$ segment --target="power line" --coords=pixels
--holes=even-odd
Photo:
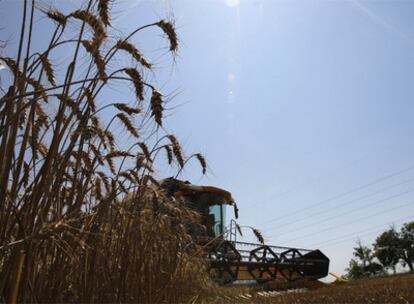
[[[370,153],[365,153],[365,155],[347,162],[335,168],[328,171],[327,173],[337,172],[347,168],[351,167],[372,155],[372,152],[368,152]],[[320,174],[315,177],[311,178],[308,177],[308,178],[299,182],[299,187],[306,186],[310,184],[313,184],[317,181],[326,179],[326,174]],[[270,198],[274,199],[282,197],[287,195],[295,191],[298,187],[297,186],[295,187],[289,187],[289,189],[282,191],[279,192],[270,196],[272,197]],[[388,148],[384,149],[384,147],[390,147],[393,145],[390,143],[388,143],[384,145],[383,144],[381,150],[387,150]],[[378,152],[378,148],[376,151]]]
[[[336,167],[335,169],[331,169],[328,173],[342,170],[345,168],[351,167],[358,163],[359,162],[367,158],[371,153],[367,153],[363,156],[355,160],[350,161],[346,163],[341,166]],[[326,177],[321,174],[319,174],[319,175],[313,178],[309,178],[309,177],[305,180],[299,183],[299,187],[305,186],[310,184],[314,184],[316,181],[325,179]],[[274,199],[282,197],[287,195],[295,191],[298,187],[298,186],[294,186],[296,187],[290,187],[288,190],[282,191],[273,195],[271,195],[271,198]]]
[[[329,247],[327,246],[332,246],[347,242],[355,239],[355,235],[354,237],[340,241],[331,243],[332,244],[326,244],[318,247],[320,248]],[[371,232],[359,235],[358,236],[358,237],[372,235],[370,234],[375,234],[379,233],[383,231],[383,229],[379,229],[381,230],[378,230]]]
[[[305,238],[306,237],[312,236],[323,232],[328,231],[335,229],[339,227],[345,226],[353,223],[365,220],[368,217],[364,216],[366,217],[359,218],[356,220],[355,220],[338,225],[328,227],[328,228],[311,233],[295,238],[288,240],[288,242],[290,242]],[[372,214],[369,216],[371,217],[386,213],[400,208],[405,207],[414,203],[414,201],[409,202],[409,203],[395,207],[385,210]]]
[[[370,232],[370,233],[374,233],[383,231],[384,228],[383,226],[395,224],[395,223],[400,221],[404,221],[408,219],[414,219],[414,218],[413,214],[411,216],[399,218],[389,222],[374,226],[370,228],[358,231],[343,235],[339,237],[334,238],[321,242],[315,244],[307,247],[314,248],[319,247],[323,247],[331,245],[330,243],[335,244],[344,242],[354,238],[355,236],[359,236],[366,235],[366,233],[364,232],[370,231],[374,229],[376,229],[374,232]],[[375,228],[382,227],[381,231]],[[337,242],[339,241],[337,240],[343,240],[341,241]]]
[[[358,191],[364,189],[388,179],[402,174],[413,169],[414,169],[414,165],[412,165],[406,168],[390,174],[379,178],[373,181],[363,185],[341,193],[327,199],[323,200],[304,208],[298,209],[296,211],[279,216],[269,220],[263,223],[265,224],[276,221],[286,219],[286,218],[297,214],[298,213],[311,209],[315,207],[337,199]]]
[[[302,230],[306,228],[314,226],[321,223],[329,221],[336,218],[356,212],[358,212],[363,209],[365,209],[372,206],[377,205],[384,202],[404,195],[410,193],[414,191],[414,188],[412,188],[408,190],[391,196],[374,202],[363,206],[358,209],[355,209],[335,215],[318,221],[319,222],[313,222],[307,225],[305,225],[297,229],[292,230],[281,234],[278,234],[278,236],[294,233],[294,232]]]
[[[331,208],[325,209],[321,211],[314,213],[308,215],[295,220],[295,224],[304,220],[308,220],[308,219],[324,213],[326,213],[330,211],[335,208],[336,209],[349,205],[353,203],[373,196],[384,191],[394,188],[414,180],[414,177],[403,181],[381,189],[363,196],[346,202],[341,204],[340,206],[334,206]],[[269,232],[277,228],[279,228],[278,229],[287,227],[289,226],[282,226],[278,225],[280,226],[274,226],[264,230],[264,232],[268,231]]]

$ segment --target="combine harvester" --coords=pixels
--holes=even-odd
[[[283,247],[263,244],[242,242],[236,240],[238,226],[233,218],[226,230],[225,223],[225,212],[227,206],[233,206],[235,219],[238,219],[238,208],[230,192],[212,186],[198,186],[172,178],[162,180],[162,186],[168,194],[184,201],[187,206],[198,211],[206,230],[202,229],[198,226],[190,227],[190,231],[200,244],[204,246],[210,270],[211,277],[220,284],[228,284],[248,280],[254,280],[258,283],[262,283],[277,280],[293,281],[302,280],[316,280],[327,276],[329,271],[329,259],[319,250],[314,250]]]

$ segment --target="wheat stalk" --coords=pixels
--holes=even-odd
[[[124,112],[129,115],[137,114],[141,113],[141,108],[140,110],[137,106],[136,108],[131,107],[124,103],[115,103],[114,106],[119,110]]]
[[[177,139],[176,139],[174,135],[170,134],[166,136],[170,141],[171,142],[174,155],[180,167],[183,168],[184,166],[184,159],[182,155],[182,151]]]
[[[123,50],[127,52],[138,62],[143,66],[149,69],[153,68],[152,67],[152,64],[150,64],[136,47],[131,43],[130,43],[126,40],[119,40],[116,45],[116,48],[119,49]]]
[[[263,244],[264,244],[264,239],[262,234],[258,229],[254,228],[252,228],[253,233],[256,237],[259,242]]]
[[[102,22],[91,13],[91,12],[83,10],[77,10],[73,12],[67,17],[73,17],[73,18],[81,20],[88,24],[94,32],[94,42],[98,44],[100,44],[101,41],[106,38],[106,31],[104,26]]]
[[[237,230],[241,237],[242,236],[243,236],[242,230],[240,226],[239,224],[238,226],[237,222],[235,225]]]
[[[92,112],[96,112],[96,103],[93,95],[91,91],[87,88],[85,88],[84,91],[84,93],[86,97],[87,102]]]
[[[38,81],[31,78],[27,78],[26,80],[35,90],[36,91],[40,92],[40,94],[46,103],[49,101],[48,96],[46,93],[45,89],[42,84]]]
[[[47,57],[47,55],[42,55],[40,58],[44,69],[46,73],[47,78],[51,85],[55,86],[56,84],[55,79],[53,66],[50,61]],[[36,90],[38,89],[37,87]]]
[[[122,151],[116,150],[118,151],[114,151],[109,153],[105,156],[105,159],[111,158],[122,157],[134,157],[134,155],[126,151]]]
[[[125,73],[129,75],[135,87],[135,90],[137,98],[142,101],[143,99],[144,101],[144,86],[141,77],[140,73],[135,69],[131,68],[126,68],[124,69]]]
[[[163,101],[162,100],[162,96],[158,91],[154,89],[152,93],[152,96],[150,101],[151,107],[151,112],[152,112],[151,116],[153,116],[156,122],[159,126],[162,126],[162,114],[164,109],[162,105]]]
[[[124,124],[126,128],[134,137],[138,138],[139,136],[138,132],[137,131],[133,125],[133,124],[128,117],[123,113],[119,113],[115,116],[120,119],[123,124]]]
[[[166,151],[167,156],[168,164],[171,164],[173,159],[173,153],[169,145],[164,145],[163,147]]]
[[[105,26],[110,26],[109,9],[109,0],[99,0],[98,5],[98,9],[100,18],[103,24],[105,24]]]
[[[203,175],[206,174],[207,165],[206,161],[204,157],[201,153],[198,153],[194,155],[196,156],[196,157],[200,163],[201,167],[202,167],[202,171]]]
[[[99,48],[99,44],[93,41],[86,40],[82,40],[82,44],[88,53],[90,54],[94,61],[97,68],[98,74],[101,80],[105,79],[107,76],[105,70],[105,63],[100,53]]]
[[[162,29],[167,36],[170,42],[170,51],[174,51],[173,52],[177,51],[178,45],[178,40],[176,32],[174,27],[171,22],[165,20],[161,20],[157,25]]]
[[[151,154],[147,146],[144,142],[142,142],[138,143],[138,144],[146,159],[146,160],[151,162],[152,161],[151,156]]]
[[[63,27],[65,27],[67,18],[64,14],[59,11],[55,9],[51,9],[46,12],[46,14],[49,18],[53,20]]]
[[[105,130],[104,133],[105,138],[107,139],[108,143],[110,146],[111,150],[114,150],[115,146],[115,140],[114,136],[110,130]]]
[[[0,96],[0,253],[0,298],[21,302],[105,302],[184,303],[203,287],[207,278],[200,269],[204,269],[200,256],[191,255],[187,245],[194,242],[188,232],[188,223],[199,223],[199,217],[162,190],[155,177],[157,169],[156,154],[161,149],[165,150],[170,163],[175,158],[180,167],[184,166],[183,153],[177,139],[170,134],[168,144],[163,143],[163,127],[138,143],[122,140],[117,127],[110,124],[118,118],[135,138],[153,125],[152,119],[143,119],[139,126],[134,126],[132,116],[141,113],[141,108],[122,103],[114,103],[106,93],[111,80],[117,80],[121,90],[133,83],[137,99],[143,104],[146,85],[153,91],[147,106],[156,123],[161,126],[163,111],[163,97],[152,84],[143,82],[151,65],[128,39],[134,34],[154,26],[160,27],[169,39],[171,52],[177,50],[177,36],[171,23],[164,21],[142,26],[131,33],[126,40],[115,42],[105,37],[114,35],[110,33],[110,0],[86,0],[85,6],[66,16],[58,10],[44,11],[54,28],[44,49],[32,35],[38,27],[33,16],[35,1],[23,1],[22,30],[16,58],[0,57],[1,62],[9,68],[13,76],[4,79],[10,90]],[[129,54],[143,67],[142,71],[122,66],[112,56],[121,49]],[[91,57],[88,68],[79,67],[83,53]],[[103,113],[105,108],[117,111],[108,123]],[[81,27],[67,29],[68,20],[81,23]],[[58,46],[65,46],[66,58],[55,52]],[[55,58],[61,68],[55,67],[49,58]],[[100,109],[96,102],[102,100],[108,101]],[[125,73],[124,77],[114,76],[120,71]],[[115,149],[118,142],[123,149]],[[135,156],[137,164],[131,164]],[[50,102],[46,107],[42,101]],[[12,291],[14,296],[6,295]]]

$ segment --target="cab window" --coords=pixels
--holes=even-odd
[[[212,231],[215,237],[219,236],[219,235],[223,234],[223,230],[224,218],[225,217],[224,213],[224,209],[222,205],[213,205],[209,207],[209,214],[212,221],[211,226]]]

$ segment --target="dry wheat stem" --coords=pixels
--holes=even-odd
[[[5,59],[18,84],[2,97],[0,108],[0,154],[12,158],[11,166],[2,165],[1,172],[10,171],[10,183],[0,189],[6,193],[0,212],[0,297],[4,296],[11,286],[15,286],[17,300],[24,302],[185,302],[186,297],[193,294],[194,286],[202,286],[204,278],[192,275],[199,265],[184,249],[191,239],[182,223],[194,221],[195,215],[164,194],[153,175],[156,153],[165,149],[171,162],[174,157],[182,168],[185,164],[177,138],[168,134],[169,144],[159,142],[150,150],[146,139],[132,145],[126,151],[115,149],[117,144],[111,123],[117,117],[135,137],[148,123],[143,120],[138,128],[134,126],[131,117],[141,113],[141,109],[122,103],[111,103],[119,112],[104,127],[96,114],[108,105],[97,108],[98,94],[110,79],[122,80],[126,84],[133,83],[139,100],[144,99],[144,86],[156,92],[155,87],[142,81],[145,75],[131,68],[121,68],[107,76],[102,77],[114,49],[101,58],[98,48],[105,37],[109,19],[109,0],[89,0],[84,11],[78,10],[67,16],[57,11],[50,10],[45,14],[57,24],[49,46],[44,52],[30,54],[30,44],[20,43],[21,49],[17,61]],[[66,69],[63,84],[55,84],[61,73],[49,59],[50,50],[67,42],[60,41],[68,18],[81,19],[82,23],[76,39],[69,42],[76,45],[72,57]],[[92,55],[85,77],[74,71],[82,42]],[[160,126],[163,108],[161,94],[154,93],[148,103],[155,122]],[[23,268],[22,280],[10,277],[9,273],[17,273],[18,253],[23,246],[30,249]],[[93,30],[94,38],[93,42],[83,42],[84,26]],[[141,158],[138,169],[126,166],[126,158]],[[43,109],[42,100],[48,101],[51,106],[57,106],[57,112]],[[23,28],[31,38],[32,21],[27,25],[24,17]],[[88,77],[93,66],[99,67],[97,77]],[[134,193],[134,200],[123,200],[130,192]],[[114,74],[122,71],[129,77],[119,77]],[[144,63],[131,48],[129,53]],[[25,56],[21,71],[18,63]],[[44,73],[49,86],[41,80]],[[168,35],[168,25],[164,25],[164,32]],[[30,21],[34,11],[32,6]],[[22,45],[27,46],[24,53]]]

